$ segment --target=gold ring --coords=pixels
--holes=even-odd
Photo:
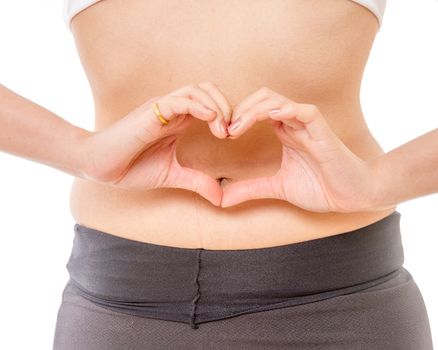
[[[155,114],[161,122],[161,123],[165,125],[168,124],[169,121],[163,117],[159,110],[157,101],[153,105],[153,109],[155,113]]]

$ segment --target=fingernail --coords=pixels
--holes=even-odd
[[[239,118],[237,119],[229,126],[229,130],[231,131],[234,130],[240,125],[241,121]]]
[[[280,108],[277,108],[269,110],[269,114],[272,115],[278,114],[280,112]]]
[[[223,119],[220,125],[221,130],[224,134],[228,133],[226,131],[226,124],[224,120]]]

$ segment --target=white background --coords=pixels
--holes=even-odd
[[[65,267],[71,248],[74,222],[69,211],[69,191],[73,177],[44,165],[0,152],[0,318],[1,326],[0,349],[50,349],[61,295],[68,276]],[[438,2],[433,0],[388,0],[383,26],[377,37],[366,69],[361,92],[362,105],[369,127],[386,152],[437,127],[438,123],[438,19]],[[75,49],[73,37],[63,24],[62,0],[0,0],[0,83],[56,113],[71,123],[89,130],[93,129],[94,110],[89,86]],[[438,195],[430,195],[400,204],[397,209],[402,214],[401,221],[402,237],[405,250],[405,266],[413,275],[422,292],[428,310],[435,344],[438,344],[438,279],[436,269],[438,265],[437,239],[438,229]]]

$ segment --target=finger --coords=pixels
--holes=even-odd
[[[228,124],[231,118],[231,114],[232,110],[231,106],[229,102],[225,97],[224,95],[219,89],[216,84],[215,84],[211,82],[203,82],[198,84],[201,88],[208,92],[211,97],[212,95],[212,97],[222,112],[222,115],[226,124]]]
[[[176,152],[174,152],[172,163],[169,168],[169,172],[167,177],[163,183],[162,187],[180,188],[196,192],[216,206],[220,205],[222,198],[222,188],[213,178],[202,172],[191,168],[181,166],[176,157]]]
[[[206,105],[217,112],[216,118],[212,122],[208,122],[211,132],[217,137],[222,139],[227,137],[226,125],[224,112],[220,105],[224,101],[217,101],[217,97],[218,95],[223,97],[220,91],[215,87],[213,83],[209,82],[205,82],[200,84],[193,84],[189,85],[185,92],[189,97],[197,100],[202,103]],[[210,94],[210,90],[214,90],[214,95]],[[205,88],[209,89],[207,92]]]
[[[273,176],[268,177],[263,177],[252,179],[244,180],[228,184],[223,190],[223,195],[221,205],[222,208],[228,207],[250,200],[268,198],[282,199],[282,197],[277,177]]]
[[[262,87],[256,91],[245,98],[234,107],[233,110],[231,121],[235,121],[240,117],[241,113],[249,108],[254,105],[264,100],[273,96],[279,95],[267,87]]]
[[[210,128],[212,132],[216,137],[223,138],[227,138],[226,124],[224,120],[225,118],[222,108],[219,105],[216,99],[217,95],[221,95],[220,91],[218,91],[216,87],[214,96],[210,95],[209,91],[205,91],[203,87],[207,87],[208,89],[213,90],[210,82],[204,82],[202,87],[196,84],[191,84],[184,87],[170,94],[177,96],[187,97],[200,103],[216,111],[216,118],[212,121],[208,122]]]
[[[178,96],[174,95],[168,95],[157,101],[158,106],[160,112],[164,118],[170,121],[176,117],[183,114],[189,114],[198,119],[205,121],[210,121],[214,120],[216,116],[216,112],[214,110],[210,110],[205,106],[198,102],[185,97]],[[155,116],[153,119],[158,125],[163,126],[160,120]],[[155,114],[153,110],[152,113]]]
[[[143,104],[131,113],[129,118],[124,118],[117,122],[120,123],[119,134],[126,134],[133,135],[133,145],[138,148],[139,144],[143,146],[152,142],[159,138],[170,135],[190,124],[191,116],[204,121],[212,121],[216,116],[216,112],[208,109],[201,104],[188,98],[176,96],[167,95],[153,101],[158,104],[158,109],[160,113],[165,119],[169,121],[168,124],[163,124],[156,115],[153,104]],[[181,123],[172,122],[172,120],[180,116]]]
[[[238,137],[244,133],[256,122],[268,119],[270,119],[269,110],[273,109],[284,104],[286,99],[280,96],[271,96],[251,106],[240,114],[240,117],[234,123],[241,122],[238,124],[233,124],[228,128],[229,138],[233,139]],[[233,128],[233,125],[237,125],[237,127]],[[295,121],[291,121],[297,123],[302,123]],[[276,124],[270,123],[274,125]]]
[[[218,183],[218,182],[209,176],[199,171],[189,168],[185,167],[181,167],[179,172],[177,178],[173,179],[173,182],[169,182],[169,184],[173,184],[172,187],[175,187],[189,190],[197,193],[206,199],[214,205],[219,206],[221,202],[222,196],[222,189]]]
[[[288,100],[288,102],[279,107],[279,112],[271,116],[272,119],[278,120],[291,127],[296,128],[297,126],[296,121],[302,123],[302,127],[308,132],[309,137],[316,141],[320,141],[333,136],[333,134],[327,122],[321,113],[318,107],[312,104],[301,104]]]

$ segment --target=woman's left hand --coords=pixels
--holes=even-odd
[[[248,200],[266,198],[273,198],[287,201],[306,210],[317,212],[350,212],[366,210],[372,210],[371,205],[374,194],[374,183],[373,170],[369,163],[359,158],[336,136],[319,110],[315,105],[297,103],[265,87],[248,96],[234,109],[231,121],[235,122],[238,118],[241,122],[236,129],[232,130],[232,123],[227,129],[232,139],[241,135],[257,121],[268,120],[282,144],[282,160],[280,170],[273,176],[249,179],[227,184],[223,189],[222,207],[229,207]]]

